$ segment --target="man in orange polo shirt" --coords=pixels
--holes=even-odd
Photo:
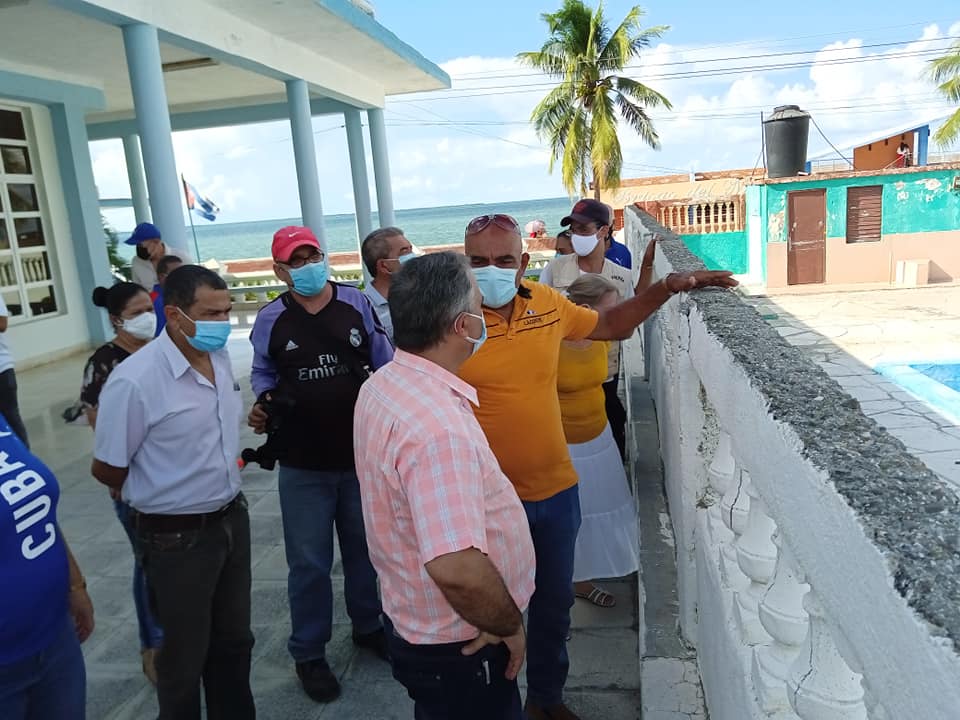
[[[474,412],[501,467],[517,491],[527,515],[536,554],[535,590],[528,611],[527,694],[526,711],[530,720],[578,720],[563,703],[563,690],[569,666],[566,643],[574,597],[572,584],[574,548],[581,517],[576,475],[567,451],[557,393],[557,371],[560,342],[565,339],[618,340],[628,338],[638,325],[677,292],[708,286],[731,287],[737,284],[728,271],[673,273],[632,298],[602,313],[575,305],[552,288],[536,283],[521,283],[530,257],[523,251],[519,225],[507,214],[479,216],[467,225],[464,247],[482,294],[488,341],[460,368],[459,376],[477,389],[479,405]]]

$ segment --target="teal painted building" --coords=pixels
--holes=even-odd
[[[835,284],[876,283],[922,284],[960,280],[960,163],[864,172],[823,173],[801,178],[770,179],[747,189],[748,253],[761,263],[766,287],[816,283]]]

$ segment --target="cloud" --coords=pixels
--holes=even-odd
[[[810,54],[786,54],[783,45],[756,43],[703,47],[660,43],[646,51],[630,75],[668,96],[674,109],[651,111],[663,145],[655,152],[628,130],[621,131],[625,177],[754,166],[761,149],[760,115],[781,104],[797,104],[809,111],[830,140],[839,145],[869,133],[945,115],[953,108],[937,96],[924,73],[933,50],[949,45],[945,38],[960,35],[960,20],[947,29],[934,25],[925,26],[909,44],[875,48],[855,36],[821,46],[809,65]],[[389,99],[385,113],[395,206],[399,208],[564,196],[558,172],[548,174],[549,153],[528,121],[532,111],[553,84],[549,79],[509,58],[468,56],[442,63],[453,79],[453,89]],[[223,222],[299,216],[298,190],[288,122],[178,133],[174,141],[178,170],[221,205]],[[352,183],[342,116],[330,116],[314,119],[318,170],[325,211],[332,213],[352,212]],[[128,195],[121,144],[117,141],[90,144],[98,186],[104,198]],[[828,146],[813,129],[809,146],[812,153]],[[367,170],[375,205],[374,176],[367,140]]]

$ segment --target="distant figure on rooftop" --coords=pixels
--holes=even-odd
[[[910,148],[905,141],[901,141],[896,152],[897,152],[897,167],[909,167],[911,164],[911,152]]]
[[[162,241],[160,231],[153,223],[145,222],[137,225],[130,237],[125,240],[125,244],[136,246],[136,257],[131,260],[131,266],[132,280],[148,290],[152,289],[158,282],[156,266],[163,257],[169,255],[176,255],[185,263],[193,263],[194,259],[190,253],[184,249],[169,247]]]
[[[412,244],[406,239],[401,228],[389,226],[375,230],[364,239],[361,246],[362,261],[370,276],[370,280],[363,292],[370,300],[389,338],[393,340],[393,329],[388,301],[391,279],[392,274],[398,271],[402,264],[415,257]]]

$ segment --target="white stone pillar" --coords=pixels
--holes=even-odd
[[[751,483],[746,489],[750,499],[749,512],[746,529],[735,544],[738,563],[745,576],[750,579],[749,585],[735,594],[734,612],[739,622],[744,641],[751,645],[766,642],[770,639],[759,620],[759,602],[773,575],[777,559],[776,548],[772,541],[772,536],[777,527],[766,511],[766,505],[755,485]]]

